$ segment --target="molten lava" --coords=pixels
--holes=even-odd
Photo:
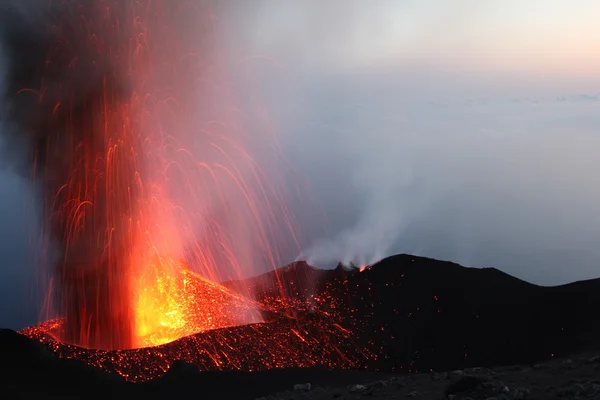
[[[250,285],[263,286],[257,303],[249,302],[234,291],[206,280],[184,268],[179,278],[163,275],[146,277],[156,283],[144,286],[150,293],[139,304],[144,306],[135,314],[148,316],[148,332],[139,332],[146,344],[168,343],[156,346],[121,350],[106,350],[88,349],[63,343],[56,339],[65,325],[64,319],[50,320],[24,330],[19,333],[45,343],[58,357],[78,360],[111,373],[117,373],[129,381],[140,382],[160,377],[168,371],[175,361],[182,360],[197,366],[201,371],[214,370],[239,370],[250,371],[280,368],[315,367],[339,369],[364,368],[369,361],[377,358],[377,354],[356,342],[356,331],[347,329],[347,323],[354,327],[351,316],[353,312],[344,302],[347,279],[335,280],[324,279],[315,287],[311,278],[296,269],[251,279]],[[211,329],[222,325],[227,325],[245,313],[255,313],[258,309],[269,321],[220,329]],[[285,283],[287,292],[284,296],[270,289],[278,287],[278,279],[286,276]],[[161,297],[182,291],[172,302]],[[178,301],[187,297],[190,306],[206,305],[200,308],[188,307]],[[358,324],[371,331],[373,327],[364,319]],[[155,293],[170,285],[177,289]],[[195,331],[200,332],[171,341],[175,338]],[[154,329],[156,324],[162,325],[161,329]],[[228,287],[237,285],[231,282]]]
[[[164,265],[169,261],[160,260],[151,265],[137,281],[138,287],[136,291],[138,298],[134,305],[136,347],[143,347],[161,345],[192,334],[218,328],[228,327],[250,322],[261,322],[260,305],[240,296],[224,287],[201,277],[182,264]]]
[[[137,278],[135,292],[138,296],[134,304],[135,347],[149,347],[168,343],[189,335],[214,329],[234,326],[244,323],[253,323],[262,321],[260,312],[263,306],[240,295],[223,286],[203,278],[181,263],[170,263],[166,260],[159,259],[145,270],[144,275]],[[38,325],[46,334],[58,340],[64,338],[67,327],[64,320],[55,320]]]

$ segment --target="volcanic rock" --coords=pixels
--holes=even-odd
[[[359,384],[354,384],[349,387],[349,392],[353,393],[360,392],[367,390],[367,387],[363,385]]]
[[[466,375],[459,378],[448,386],[445,391],[446,396],[460,394],[473,391],[481,387],[483,387],[483,383],[487,382],[487,379],[470,375]]]
[[[14,331],[9,329],[0,329],[0,352],[3,356],[3,362],[17,365],[25,362],[30,365],[33,363],[51,362],[56,360],[55,354],[49,350],[46,346],[39,342],[30,340]]]
[[[21,396],[28,394],[36,398],[35,394],[44,393],[49,395],[56,394],[77,398],[84,393],[92,393],[89,398],[110,397],[110,393],[115,390],[125,396],[129,395],[129,390],[131,386],[118,377],[113,376],[99,369],[91,367],[79,361],[60,359],[45,346],[38,341],[30,339],[11,330],[0,329],[0,381],[3,393],[8,396],[13,393],[17,393]]]
[[[304,263],[292,264],[281,271],[268,273],[248,281],[259,289],[254,301],[271,306],[289,295],[292,299],[285,307],[300,307],[295,314],[274,311],[274,317],[265,323],[204,332],[159,347],[113,353],[102,353],[50,343],[57,354],[74,358],[126,375],[129,379],[150,372],[156,377],[184,353],[186,362],[201,365],[204,371],[217,368],[254,370],[303,366],[326,368],[348,368],[347,357],[354,357],[352,367],[399,373],[426,371],[428,385],[441,385],[442,381],[434,379],[431,371],[462,371],[449,374],[439,373],[439,377],[452,376],[447,393],[459,397],[536,398],[541,390],[531,386],[531,395],[508,382],[504,385],[498,380],[501,375],[519,373],[541,376],[587,369],[588,374],[597,374],[598,357],[595,349],[600,349],[600,318],[594,308],[600,301],[600,280],[591,280],[555,287],[542,287],[530,284],[493,269],[464,268],[456,264],[405,255],[388,258],[359,272],[338,276],[339,270],[320,271]],[[5,356],[13,346],[21,346],[32,360],[45,352],[35,341],[23,341],[20,345],[10,344],[23,339],[13,332],[0,332]],[[355,380],[357,393],[403,391],[403,397],[415,390],[426,396],[417,386],[392,384],[376,389]],[[579,394],[583,390],[575,384],[583,385],[586,393],[593,393],[592,378],[565,385],[560,389]],[[70,368],[66,360],[47,361],[63,370]],[[342,354],[324,352],[324,343],[333,344]],[[302,305],[314,300],[316,313]],[[487,369],[494,366],[513,364],[518,367]],[[283,391],[302,380],[287,381]],[[585,358],[574,357],[578,352],[588,352]],[[315,385],[321,373],[309,378]],[[573,362],[562,364],[567,355]],[[234,289],[234,283],[224,285]],[[347,337],[338,334],[347,331]],[[201,349],[211,349],[209,354]]]
[[[596,356],[589,358],[588,361],[590,363],[600,363],[600,356]]]
[[[311,389],[311,384],[309,383],[305,383],[303,384],[295,384],[293,388],[294,390],[295,391],[310,391]]]
[[[188,377],[193,376],[199,373],[199,369],[196,365],[186,362],[182,360],[178,360],[173,363],[166,376],[181,377]]]

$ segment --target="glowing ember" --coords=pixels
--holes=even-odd
[[[109,372],[115,372],[130,381],[136,382],[145,381],[162,376],[176,361],[181,360],[199,366],[201,370],[240,370],[251,371],[278,368],[317,367],[344,369],[360,367],[369,354],[360,351],[348,340],[350,333],[340,326],[323,321],[315,321],[254,324],[196,334],[161,346],[137,349],[111,351],[87,349],[60,343],[48,338],[46,332],[61,325],[62,321],[55,320],[24,330],[22,333],[49,345],[52,350],[62,358],[76,359]]]
[[[184,265],[165,265],[165,260],[160,260],[148,268],[145,273],[137,282],[139,286],[135,292],[139,296],[134,306],[135,324],[136,330],[134,347],[146,347],[164,344],[192,334],[218,328],[229,327],[243,323],[263,321],[259,312],[264,307],[220,285],[202,278]],[[43,331],[49,336],[59,340],[65,336],[65,320],[59,319],[40,324],[36,329]]]
[[[201,277],[182,265],[164,266],[165,260],[160,260],[155,264],[150,266],[138,281],[139,287],[136,291],[139,296],[135,304],[135,335],[137,339],[136,346],[141,347],[159,345],[199,332],[251,322],[260,322],[259,305],[230,291],[226,288]]]
[[[179,359],[198,366],[202,370],[239,370],[252,371],[276,368],[313,367],[344,369],[364,367],[368,361],[376,358],[375,354],[354,342],[356,333],[343,326],[340,310],[344,309],[339,297],[327,294],[335,292],[328,286],[309,295],[303,286],[286,281],[287,286],[294,286],[286,297],[265,295],[270,290],[264,291],[260,303],[250,303],[222,286],[211,283],[188,271],[180,279],[177,290],[184,290],[189,297],[214,298],[215,314],[210,316],[210,311],[200,311],[186,322],[165,315],[166,307],[151,315],[153,321],[163,320],[174,332],[172,338],[185,332],[176,330],[210,329],[206,321],[213,317],[221,319],[225,325],[228,317],[234,319],[239,312],[255,312],[254,306],[270,315],[269,322],[211,330],[188,336],[159,346],[125,350],[103,350],[87,349],[59,342],[55,339],[56,335],[64,326],[64,319],[51,320],[21,331],[25,335],[45,343],[61,358],[76,359],[109,372],[117,373],[129,381],[138,382],[160,377]],[[168,341],[170,337],[154,336],[146,339],[153,343]],[[148,298],[154,303],[159,296],[152,295]],[[221,309],[222,304],[229,304],[231,308]],[[345,280],[338,283],[342,288],[346,284]],[[162,307],[168,302],[156,301]],[[261,283],[271,286],[268,281],[263,279]],[[173,303],[174,309],[178,309],[179,304]],[[296,311],[293,316],[289,315],[290,310]]]

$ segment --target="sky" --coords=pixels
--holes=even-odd
[[[220,2],[221,50],[233,56],[230,68],[232,80],[260,95],[287,159],[307,181],[315,212],[304,213],[297,230],[308,232],[302,254],[288,254],[289,261],[302,257],[317,266],[328,267],[340,261],[370,263],[395,253],[412,253],[478,267],[492,266],[535,284],[553,285],[600,276],[600,184],[596,177],[600,170],[600,44],[600,5],[597,1],[525,0],[419,0],[254,0],[241,3],[230,0]],[[38,250],[30,244],[37,231],[35,202],[28,184],[6,169],[0,175],[0,259],[4,260],[0,275],[0,304],[28,304],[18,312],[0,314],[0,325],[19,329],[36,319],[31,290]]]

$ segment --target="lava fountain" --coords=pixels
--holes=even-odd
[[[249,291],[234,292],[216,283],[223,280],[238,280],[267,267],[281,266],[281,256],[290,245],[299,250],[293,230],[293,219],[286,207],[285,173],[276,141],[267,121],[237,102],[228,74],[229,56],[219,50],[218,19],[210,1],[111,0],[19,2],[6,25],[5,52],[10,60],[7,77],[12,116],[9,143],[26,146],[35,181],[41,193],[45,235],[61,255],[48,273],[46,318],[63,318],[47,332],[60,341],[97,349],[125,349],[163,344],[200,331],[260,321],[261,314]]]

